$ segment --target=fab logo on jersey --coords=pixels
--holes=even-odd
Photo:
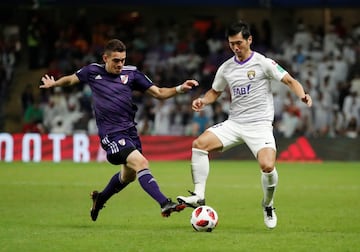
[[[251,84],[246,85],[248,86],[242,87],[236,87],[232,88],[233,94],[235,96],[245,95],[249,94],[250,90]]]

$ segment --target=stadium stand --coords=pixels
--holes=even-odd
[[[57,16],[65,15],[63,19],[53,20],[42,11],[29,12],[27,25],[21,28],[27,37],[37,29],[39,34],[37,48],[29,47],[31,41],[27,40],[22,52],[26,52],[27,61],[22,60],[16,70],[16,78],[12,82],[13,87],[4,111],[6,119],[4,130],[10,132],[23,132],[23,124],[19,123],[24,117],[19,98],[28,83],[34,86],[33,92],[41,104],[44,114],[44,118],[37,130],[45,132],[63,131],[69,134],[76,132],[95,132],[90,102],[91,94],[85,85],[75,89],[55,90],[41,92],[36,88],[40,78],[45,72],[56,77],[73,72],[86,63],[97,61],[104,41],[114,36],[122,39],[129,45],[127,63],[136,65],[156,83],[175,83],[187,78],[196,78],[202,86],[193,92],[194,97],[210,87],[216,69],[225,59],[231,55],[224,40],[224,26],[229,19],[241,17],[252,23],[255,49],[276,60],[290,70],[304,85],[315,101],[313,109],[309,112],[299,103],[286,93],[286,89],[274,83],[274,89],[276,110],[275,125],[276,134],[286,137],[297,135],[305,135],[311,137],[325,136],[330,137],[340,136],[357,137],[360,127],[360,97],[355,92],[359,87],[359,56],[360,24],[359,17],[349,10],[348,15],[334,15],[335,11],[325,20],[317,20],[315,16],[304,20],[305,10],[299,10],[290,20],[290,24],[280,24],[281,17],[272,18],[273,13],[281,13],[281,10],[243,10],[235,11],[226,7],[221,14],[215,14],[216,9],[207,9],[205,14],[194,14],[180,21],[172,17],[158,15],[159,19],[149,19],[149,11],[139,7],[139,11],[129,11],[110,15],[93,20],[94,9],[83,9],[70,15],[64,13],[64,9],[57,10]],[[140,110],[138,114],[139,130],[142,134],[187,135],[196,135],[197,121],[189,107],[192,96],[180,96],[167,103],[163,104],[135,94],[135,100]],[[222,116],[227,113],[229,96],[223,96],[220,111],[218,106],[208,108],[204,114],[209,124],[216,120],[219,112]],[[167,112],[167,122],[159,122],[153,109]],[[71,118],[75,119],[68,125],[64,125],[60,118]],[[219,17],[225,12],[231,13],[225,20]],[[157,129],[159,125],[170,125],[167,129]],[[257,19],[257,12],[264,14],[262,20]],[[289,15],[282,14],[283,20],[289,20]]]

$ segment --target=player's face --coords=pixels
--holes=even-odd
[[[114,74],[120,74],[125,63],[126,56],[126,52],[112,52],[109,54],[105,54],[103,55],[103,59],[105,63],[105,68],[107,71],[108,72]]]
[[[250,55],[251,52],[250,47],[252,41],[252,37],[251,35],[248,39],[244,39],[241,32],[233,36],[229,36],[228,39],[229,45],[231,49],[240,61],[246,60]]]

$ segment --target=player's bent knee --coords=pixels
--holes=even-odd
[[[136,177],[136,173],[135,172],[131,174],[128,174],[122,178],[122,181],[126,183],[130,183],[134,181],[135,181]]]
[[[201,150],[205,150],[206,146],[207,143],[200,138],[198,138],[194,140],[192,144],[192,148],[198,149]]]
[[[128,156],[126,166],[137,172],[144,169],[145,168],[149,168],[149,161],[139,152],[132,152],[134,153]]]
[[[270,173],[271,172],[274,170],[274,165],[272,165],[260,164],[260,169],[261,167],[262,172],[266,173]]]
[[[140,161],[139,162],[137,166],[139,167],[139,169],[149,168],[149,163],[147,159],[145,158],[144,158]]]

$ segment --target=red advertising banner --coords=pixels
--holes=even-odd
[[[46,134],[42,135],[36,133],[18,134],[0,133],[0,160],[8,162],[16,161],[31,162],[50,161],[59,162],[63,160],[72,160],[75,162],[106,161],[106,154],[100,145],[98,135],[74,134],[75,135],[54,134]],[[142,136],[143,150],[144,155],[150,160],[178,160],[189,159],[191,155],[191,148],[194,137],[172,136]]]
[[[71,160],[75,162],[88,162],[93,161],[102,162],[106,161],[106,152],[100,147],[99,137],[96,135],[76,134],[72,135],[56,134],[40,134],[34,133],[20,134],[0,133],[0,161],[10,162],[14,161],[33,162],[49,161],[58,162],[65,160]],[[278,139],[278,157],[277,161],[321,162],[325,157],[334,160],[358,160],[359,146],[356,139],[344,139],[337,141],[337,145],[328,143],[333,139],[308,139],[304,136],[292,139]],[[140,136],[143,148],[143,153],[148,160],[161,160],[165,161],[176,160],[191,160],[191,153],[192,143],[195,138],[191,136]],[[240,145],[225,152],[212,154],[210,155],[210,159],[255,160],[252,154],[245,145]],[[341,144],[345,146],[340,150],[348,150],[342,153],[336,146]]]

